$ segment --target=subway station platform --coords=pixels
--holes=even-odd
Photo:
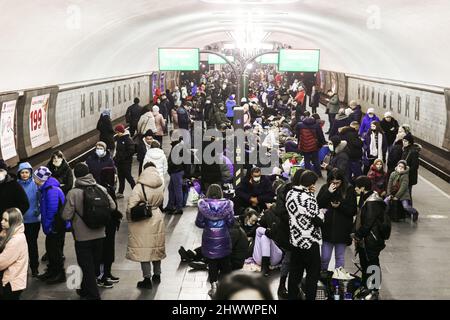
[[[413,223],[408,218],[405,222],[393,223],[391,238],[386,243],[386,248],[381,254],[380,258],[382,269],[382,286],[379,298],[392,300],[429,299],[450,299],[450,267],[450,255],[448,254],[450,245],[450,185],[427,170],[420,167],[418,183],[413,190],[414,207],[419,211],[419,223]],[[125,259],[127,240],[127,223],[124,219],[116,238],[116,259],[112,269],[112,274],[120,278],[120,282],[111,289],[100,289],[103,300],[205,300],[210,299],[207,293],[210,288],[207,271],[195,271],[188,267],[187,263],[181,263],[178,250],[181,245],[190,250],[201,245],[202,230],[194,225],[197,212],[195,207],[184,208],[184,215],[166,215],[166,258],[162,262],[161,284],[150,290],[143,290],[136,288],[136,283],[142,279],[140,264]],[[27,300],[75,300],[79,298],[75,291],[68,289],[66,284],[49,286],[29,275],[28,286],[21,298]],[[77,265],[72,235],[67,233],[64,252],[66,257],[65,266]],[[352,261],[354,257],[354,247],[347,248],[346,261],[346,270],[351,273],[357,270]],[[268,279],[275,298],[279,277],[279,271],[275,270]],[[121,212],[125,213],[130,187],[126,183],[125,198],[118,201]],[[40,257],[44,252],[44,236],[42,231],[39,238]],[[169,137],[164,137],[164,151],[169,154]],[[137,177],[137,161],[134,159],[133,176]],[[325,179],[319,179],[318,187],[325,183]],[[45,264],[41,263],[40,272],[44,272]],[[330,270],[334,265],[334,256],[330,264]],[[326,119],[322,108],[321,113],[322,119]],[[166,189],[165,203],[168,197]],[[327,123],[325,129],[329,128]]]

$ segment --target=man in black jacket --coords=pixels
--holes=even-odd
[[[418,178],[419,160],[419,156],[421,149],[420,145],[414,143],[414,138],[411,133],[407,133],[403,139],[403,150],[401,160],[406,160],[407,164],[410,169],[409,174],[409,190],[412,199],[412,187],[417,184]]]
[[[119,186],[117,197],[117,199],[124,198],[123,194],[125,187],[125,178],[133,190],[135,182],[131,174],[133,156],[136,151],[135,145],[133,141],[130,137],[130,134],[121,123],[115,127],[115,131],[117,134],[116,140],[117,140],[116,154],[114,160],[116,164],[118,174]]]
[[[380,253],[385,247],[385,242],[380,230],[384,215],[385,208],[385,204],[377,192],[371,190],[372,186],[371,181],[367,176],[361,176],[355,180],[355,191],[360,196],[359,205],[360,210],[355,223],[355,232],[352,237],[355,241],[355,246],[359,255],[362,271],[362,282],[364,286],[371,291],[371,299],[377,299],[379,290],[381,283],[381,270],[379,258]],[[368,278],[373,275],[375,282],[368,283]]]
[[[141,116],[143,108],[139,105],[140,101],[138,97],[134,99],[134,104],[128,107],[128,108],[125,115],[126,121],[129,125],[129,129],[131,137],[133,137],[135,132],[137,128],[137,125]]]
[[[18,208],[24,215],[29,208],[29,204],[27,195],[22,187],[12,176],[7,173],[7,166],[5,162],[0,159],[0,213],[2,214],[6,209],[13,208]],[[0,228],[1,231],[1,225]]]
[[[339,135],[341,139],[347,142],[347,147],[346,147],[349,158],[349,164],[348,179],[349,183],[353,183],[354,179],[362,175],[362,170],[363,142],[360,138],[358,134],[358,129],[359,123],[353,121],[349,127],[344,127]]]
[[[381,127],[385,133],[388,146],[389,151],[391,147],[394,144],[397,133],[398,133],[399,127],[397,120],[392,117],[392,113],[389,111],[384,114],[384,118],[383,119],[380,123]]]

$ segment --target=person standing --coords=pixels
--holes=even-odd
[[[112,211],[116,206],[113,200],[109,195],[106,188],[97,184],[92,174],[89,173],[89,167],[84,163],[79,163],[74,167],[74,172],[76,179],[75,184],[75,188],[68,193],[62,214],[62,218],[67,221],[71,221],[73,228],[73,234],[75,242],[75,250],[78,264],[82,271],[83,277],[80,290],[77,291],[81,298],[92,300],[100,300],[100,296],[97,285],[108,288],[113,287],[107,280],[97,282],[99,267],[102,256],[103,244],[105,237],[105,226],[94,229],[87,226],[84,219],[90,207],[85,205],[85,189],[89,187],[100,192],[95,195],[101,195],[104,207],[94,207],[98,210],[107,210]]]
[[[367,114],[364,117],[360,126],[359,133],[360,136],[363,137],[369,131],[371,127],[371,123],[376,121],[377,122],[379,123],[380,122],[379,118],[375,115],[375,110],[374,108],[370,108],[367,110]]]
[[[317,108],[319,107],[320,99],[320,92],[321,91],[317,90],[316,86],[313,86],[312,89],[310,104],[310,106],[312,109],[312,114],[318,113],[317,112]]]
[[[401,159],[406,161],[409,168],[409,191],[412,199],[412,190],[413,186],[417,184],[418,180],[419,158],[421,147],[420,145],[414,143],[414,138],[411,133],[405,135],[402,141],[403,143],[403,150],[402,154]]]
[[[22,213],[18,208],[11,208],[2,212],[1,226],[3,231],[0,234],[0,269],[3,273],[1,281],[2,290],[0,290],[0,301],[15,300],[19,300],[21,294],[26,287],[27,283],[28,257],[28,251],[26,238],[24,234],[24,228]]]
[[[28,198],[29,208],[25,213],[23,217],[23,220],[25,228],[25,234],[27,242],[30,266],[33,278],[38,276],[39,272],[38,268],[39,266],[38,239],[41,223],[39,207],[39,194],[38,187],[32,178],[33,170],[31,166],[28,162],[20,164],[17,171],[18,177],[18,182],[24,189]]]
[[[370,124],[370,130],[365,133],[363,137],[363,145],[364,153],[363,158],[364,170],[364,174],[367,174],[370,169],[370,167],[373,163],[378,158],[383,160],[383,163],[386,159],[387,145],[386,137],[384,133],[381,128],[379,121],[375,121]]]
[[[29,208],[29,204],[26,192],[24,190],[21,186],[7,171],[8,167],[4,161],[0,159],[0,213],[3,213],[6,209],[13,208],[17,208],[23,213],[27,212]]]
[[[292,246],[289,270],[288,291],[288,298],[291,300],[297,300],[299,295],[299,286],[302,280],[305,269],[307,274],[306,279],[306,300],[316,300],[317,283],[320,277],[320,271],[321,263],[319,243],[322,239],[320,227],[323,225],[323,215],[319,211],[319,207],[315,195],[315,187],[318,177],[314,172],[307,170],[301,176],[299,181],[300,185],[296,185],[287,193],[286,204],[286,208],[289,214],[290,238],[290,243]]]
[[[380,123],[381,127],[384,132],[386,136],[388,148],[388,150],[390,150],[395,141],[399,128],[399,124],[398,124],[397,120],[392,117],[392,113],[388,111],[384,114],[384,118],[383,119]]]
[[[229,121],[233,123],[234,115],[234,109],[236,106],[235,96],[233,93],[226,101],[226,111],[227,109],[226,116]]]
[[[363,147],[363,143],[362,139],[358,136],[358,122],[354,121],[350,125],[349,127],[344,127],[340,132],[339,136],[343,140],[347,142],[347,150],[349,158],[349,171],[348,182],[353,184],[354,179],[362,175],[362,167]]]
[[[159,112],[159,107],[157,106],[153,106],[153,113],[155,120],[156,130],[154,133],[154,139],[158,141],[160,145],[162,149],[164,132],[166,129],[166,123],[163,117]]]
[[[64,156],[62,152],[58,150],[58,151],[54,152],[50,160],[47,165],[47,167],[52,173],[52,177],[58,180],[61,189],[65,196],[73,187],[73,176],[72,171]]]
[[[49,264],[46,272],[38,276],[39,280],[44,280],[48,284],[54,284],[61,283],[66,281],[66,276],[64,268],[63,251],[64,241],[66,229],[66,225],[60,215],[60,211],[65,202],[65,197],[63,192],[57,179],[51,177],[52,173],[47,167],[40,166],[33,174],[33,178],[39,188],[40,196],[40,205],[41,219],[43,231],[46,236],[45,245]]]
[[[116,153],[115,158],[114,158],[118,172],[119,186],[117,197],[117,199],[124,198],[123,194],[125,187],[125,179],[130,185],[134,189],[135,183],[131,173],[132,166],[133,156],[136,150],[135,145],[130,137],[130,131],[129,133],[121,123],[115,127],[115,131],[117,134],[116,142],[117,140]]]
[[[183,149],[183,145],[179,145],[182,140],[180,139],[171,143],[172,147],[168,160],[168,172],[170,176],[170,180],[168,188],[169,196],[167,207],[162,211],[164,211],[170,214],[183,214],[183,190],[182,186],[183,184],[184,168],[184,164],[174,163],[173,158],[178,156],[180,150],[179,148]],[[181,151],[186,153],[186,150]]]
[[[147,163],[134,188],[129,199],[126,212],[128,223],[128,240],[126,258],[131,261],[140,262],[144,280],[137,283],[137,287],[143,289],[152,289],[153,285],[161,283],[161,261],[166,257],[165,246],[165,227],[163,217],[159,208],[163,204],[164,191],[163,182],[158,172],[152,163]],[[132,221],[131,210],[141,202],[146,201],[151,207],[152,217],[139,221]],[[152,264],[153,266],[153,276],[152,273]]]
[[[134,104],[128,107],[128,108],[125,115],[126,123],[128,123],[131,137],[133,137],[137,128],[138,123],[142,113],[142,109],[144,109],[139,105],[140,101],[138,97],[134,99]]]
[[[352,232],[353,222],[353,218],[357,212],[356,195],[353,187],[347,183],[346,176],[340,169],[333,169],[329,175],[327,184],[322,186],[317,197],[317,201],[320,209],[326,209],[325,220],[322,230],[323,239],[321,261],[321,267],[322,271],[327,271],[329,266],[333,250],[334,248],[335,256],[335,269],[345,268],[345,255],[346,247],[352,244],[352,240],[350,236]]]
[[[369,271],[369,266],[373,270],[374,267],[378,267],[377,273],[378,277],[381,282],[381,270],[379,258],[380,253],[385,247],[385,242],[382,227],[386,205],[376,191],[371,191],[372,185],[370,179],[366,176],[360,176],[355,181],[355,190],[359,198],[359,211],[355,223],[355,232],[351,236],[354,240],[357,253],[358,253],[362,270],[362,284],[365,288],[370,290],[370,298],[368,295],[365,299],[377,299],[379,292],[379,287],[373,288],[368,282],[369,276],[373,274],[373,271]]]
[[[143,166],[143,162],[145,158],[146,153],[150,150],[152,142],[154,141],[154,134],[152,130],[147,130],[144,134],[142,138],[138,140],[137,145],[137,159],[139,164],[138,169],[138,174],[140,175],[142,171]]]
[[[352,112],[349,117],[350,117],[351,122],[355,121],[361,124],[362,114],[361,106],[359,105],[358,104],[356,101],[352,100],[349,105],[350,109],[351,107]]]
[[[332,127],[333,127],[335,118],[338,113],[339,109],[339,99],[337,93],[335,93],[331,90],[328,91],[329,101],[327,105],[327,109],[329,120],[329,131],[325,134],[329,134]]]
[[[102,112],[97,124],[97,129],[100,133],[99,140],[104,142],[106,145],[108,150],[113,154],[115,149],[114,136],[115,133],[112,125],[111,118],[111,110],[107,109]]]
[[[229,230],[234,223],[233,204],[230,200],[223,198],[222,188],[219,185],[213,184],[208,188],[206,195],[206,199],[199,200],[198,205],[198,212],[195,224],[198,227],[203,229],[202,240],[202,255],[208,259],[209,280],[212,288],[207,293],[213,298],[217,289],[219,270],[221,275],[226,275],[232,271],[230,256],[232,249],[232,244]]]
[[[140,118],[137,125],[137,134],[140,136],[144,135],[148,130],[151,130],[152,132],[156,132],[156,125],[155,118],[153,114],[153,111],[147,107],[143,109],[145,110],[145,112]]]
[[[150,162],[154,164],[164,184],[164,180],[168,170],[168,163],[167,158],[158,141],[153,141],[151,144],[151,148],[147,151],[146,155],[143,161],[143,166],[145,166],[145,164]]]

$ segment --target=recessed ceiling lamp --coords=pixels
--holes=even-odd
[[[225,4],[229,5],[230,4],[257,5],[261,5],[278,4],[276,5],[285,4],[289,4],[299,2],[299,0],[200,0],[203,2],[213,4]]]

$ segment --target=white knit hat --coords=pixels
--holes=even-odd
[[[392,113],[390,111],[386,111],[388,112],[385,112],[384,116],[385,118],[388,117],[392,117]]]
[[[373,108],[369,108],[367,111],[368,115],[370,113],[375,114],[375,109]]]

